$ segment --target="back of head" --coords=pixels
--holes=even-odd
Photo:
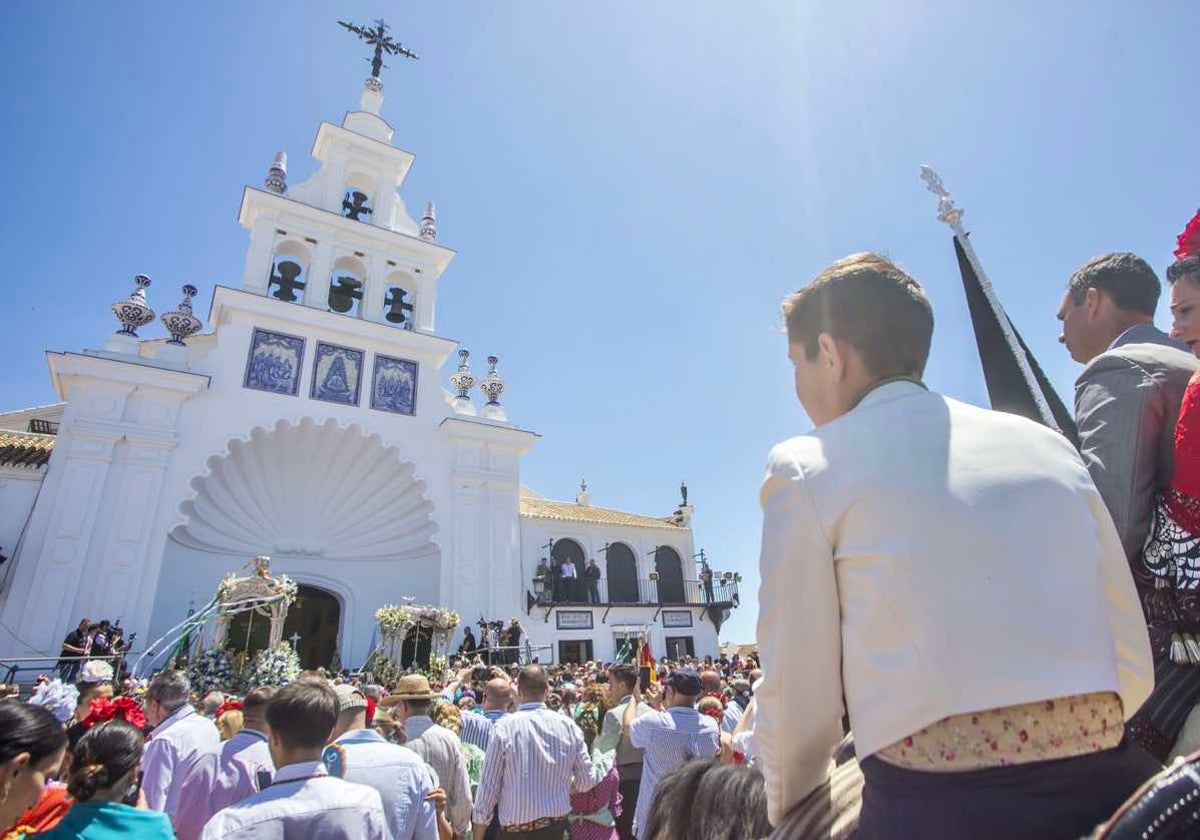
[[[895,265],[876,254],[863,252],[846,257],[829,266],[808,284],[783,301],[783,313],[789,342],[802,345],[807,359],[811,361],[818,356],[818,337],[824,333],[855,348],[868,372],[877,379],[900,375],[921,376],[929,355],[934,323],[932,308],[920,285]]]
[[[246,694],[243,703],[243,710],[246,718],[257,720],[265,720],[266,710],[270,702],[278,692],[279,688],[273,685],[266,685],[253,688]]]
[[[0,765],[23,753],[30,753],[30,764],[37,764],[66,746],[67,738],[63,725],[45,708],[28,704],[16,698],[0,700]]]
[[[68,782],[68,791],[77,801],[88,802],[101,790],[105,790],[122,781],[133,781],[126,778],[138,764],[142,756],[144,745],[144,737],[141,731],[123,720],[115,719],[97,724],[85,733],[75,745],[71,771]]]
[[[644,840],[741,840],[766,836],[772,831],[767,816],[765,784],[761,771],[741,765],[723,765],[711,759],[693,759],[660,782],[648,816]]]
[[[432,717],[435,723],[457,734],[461,734],[462,724],[462,719],[459,707],[449,702],[443,702],[437,704],[433,709],[433,713]]]
[[[702,691],[708,692],[720,692],[723,686],[720,674],[713,670],[705,670],[700,673]]]
[[[547,692],[549,684],[549,677],[545,669],[539,665],[528,665],[520,669],[517,681],[518,692],[522,700],[541,700]]]
[[[185,705],[188,701],[191,689],[190,681],[185,671],[177,670],[166,670],[155,675],[148,686],[146,695],[148,699],[154,700],[166,710],[173,711]]]
[[[511,699],[512,685],[507,679],[498,677],[488,681],[485,686],[483,698],[483,707],[488,710],[499,710],[507,708]]]
[[[202,699],[200,712],[205,716],[212,717],[220,706],[226,702],[226,696],[223,692],[217,691],[211,691]]]
[[[609,671],[610,679],[616,686],[622,696],[627,695],[632,693],[637,684],[639,675],[636,667],[630,664],[619,664],[612,667]]]
[[[1152,268],[1140,257],[1128,252],[1117,252],[1104,254],[1091,258],[1073,274],[1069,282],[1068,293],[1073,304],[1077,306],[1083,302],[1089,288],[1094,288],[1108,296],[1119,309],[1140,315],[1154,316],[1161,290],[1159,279]]]
[[[316,749],[325,745],[338,719],[338,700],[333,688],[325,681],[313,676],[300,679],[281,688],[267,706],[266,719],[273,733],[290,749]]]

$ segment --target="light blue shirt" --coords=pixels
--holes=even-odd
[[[634,720],[630,728],[630,741],[633,746],[643,749],[643,766],[634,821],[634,835],[641,838],[640,830],[644,826],[659,782],[692,758],[714,758],[719,750],[719,733],[715,720],[689,707],[673,707],[661,712],[652,711]]]
[[[271,786],[240,803],[220,811],[205,825],[201,840],[359,840],[388,840],[390,834],[379,793],[373,788],[329,776],[321,760],[290,765],[278,769]]]
[[[413,750],[389,742],[372,729],[349,730],[333,742],[343,747],[345,755],[344,780],[373,787],[380,795],[393,840],[437,840],[436,807],[424,798],[438,785],[435,774]]]
[[[480,713],[463,713],[460,737],[463,742],[471,744],[486,752],[490,738],[493,724],[507,713],[503,710],[487,710]]]

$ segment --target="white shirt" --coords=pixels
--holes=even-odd
[[[1110,516],[1078,454],[1063,436],[1026,419],[959,403],[908,382],[892,382],[869,393],[847,415],[773,448],[760,498],[764,515],[757,637],[765,679],[757,692],[755,730],[772,824],[828,777],[831,752],[841,737],[844,695],[860,760],[946,716],[1085,693],[1117,691],[1129,717],[1140,707],[1154,684],[1147,630],[1125,554]]]
[[[573,562],[563,562],[561,569],[563,578],[576,578],[576,569]]]
[[[593,768],[581,730],[570,718],[550,710],[542,703],[523,703],[517,712],[504,716],[494,723],[476,796],[474,819],[477,824],[486,824],[496,808],[501,826],[530,822],[538,819],[566,817],[571,812],[570,793],[591,790],[597,783],[593,776]]]
[[[201,753],[182,777],[172,821],[179,840],[196,840],[213,814],[229,806],[245,800],[270,784],[275,772],[266,734],[252,729],[242,729],[228,740]]]
[[[145,749],[142,761],[143,774],[142,785],[149,809],[164,811],[173,819],[178,791],[184,775],[199,755],[220,743],[219,733],[212,721],[198,714],[190,704],[185,704],[155,726]]]
[[[389,840],[389,832],[379,793],[372,788],[330,777],[320,760],[289,765],[279,769],[271,786],[238,804],[217,813],[204,827],[203,840],[330,840]]]

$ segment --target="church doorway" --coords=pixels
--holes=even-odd
[[[583,640],[560,640],[558,644],[559,664],[568,664],[579,665],[594,659],[593,652],[593,642],[589,639]]]
[[[305,669],[328,668],[338,663],[334,662],[339,635],[341,606],[337,597],[331,592],[314,586],[300,585],[296,601],[289,607],[283,630],[284,643],[291,643],[294,636],[301,667]]]

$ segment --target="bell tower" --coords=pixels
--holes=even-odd
[[[382,20],[370,28],[340,23],[373,47],[372,75],[364,81],[358,110],[347,113],[339,126],[322,121],[310,153],[320,166],[310,179],[293,187],[288,185],[288,157],[281,151],[270,166],[262,188],[246,187],[239,212],[239,223],[251,233],[242,282],[242,289],[289,304],[299,305],[419,333],[435,334],[437,284],[455,253],[436,242],[437,226],[433,202],[427,203],[419,223],[412,218],[399,192],[415,156],[393,145],[394,128],[380,115],[383,102],[383,83],[379,76],[383,54],[418,58],[391,38]]]

